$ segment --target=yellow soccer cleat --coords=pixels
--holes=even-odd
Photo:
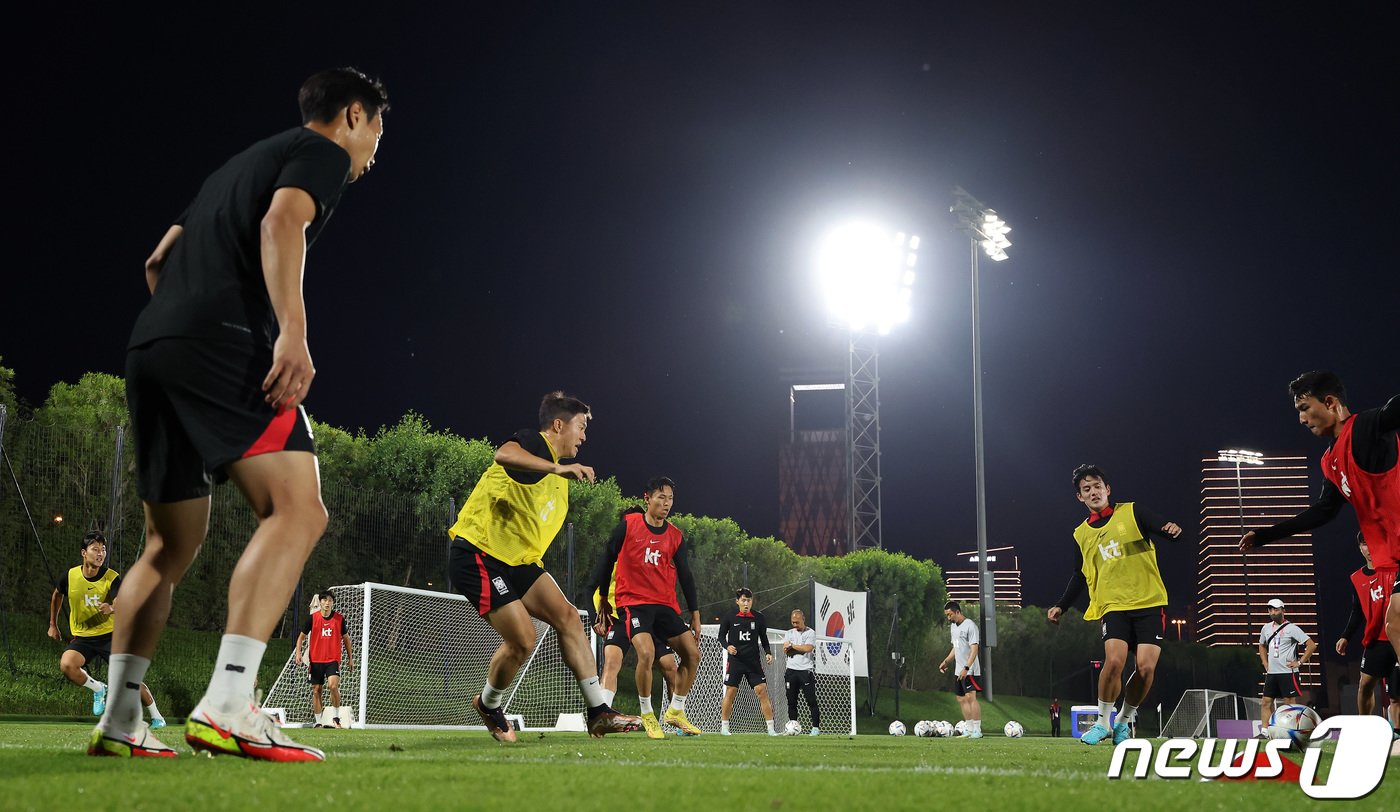
[[[661,726],[654,713],[648,712],[641,715],[642,724],[649,739],[665,739],[666,735]]]
[[[688,720],[683,710],[672,708],[667,710],[664,716],[665,723],[677,728],[681,735],[686,736],[697,736],[702,734],[701,730]]]
[[[178,755],[176,751],[160,742],[150,731],[148,726],[143,723],[135,734],[106,733],[99,726],[92,731],[87,750],[88,755],[130,758],[172,758]]]

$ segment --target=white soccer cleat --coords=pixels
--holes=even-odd
[[[273,720],[251,701],[241,710],[231,713],[217,713],[207,706],[203,698],[187,720],[185,736],[187,743],[196,750],[203,750],[212,754],[225,754],[260,760],[283,762],[324,761],[326,755],[321,750],[296,743],[286,736]]]

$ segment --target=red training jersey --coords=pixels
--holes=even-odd
[[[682,532],[668,521],[664,533],[658,534],[646,526],[644,513],[631,513],[624,516],[625,534],[616,565],[616,606],[629,606],[643,604],[656,604],[669,606],[679,613],[680,609],[676,595],[677,574],[676,561],[682,541]]]
[[[333,612],[328,619],[319,611],[312,614],[303,630],[308,636],[310,642],[308,656],[309,661],[315,663],[340,662],[342,650],[342,639],[345,632],[345,618],[338,612]]]
[[[1362,643],[1365,647],[1378,640],[1388,640],[1384,623],[1391,589],[1394,585],[1383,574],[1377,571],[1367,574],[1364,567],[1351,574],[1350,578],[1359,599],[1364,619]]]
[[[1353,506],[1359,525],[1368,545],[1374,567],[1383,570],[1396,570],[1400,556],[1400,464],[1380,473],[1370,473],[1358,467],[1352,452],[1352,432],[1355,422],[1354,415],[1345,421],[1336,440],[1322,457],[1321,464],[1323,474]],[[1400,445],[1400,436],[1392,440]]]

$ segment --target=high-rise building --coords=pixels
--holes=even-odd
[[[1247,452],[1222,452],[1201,460],[1201,523],[1195,640],[1214,646],[1231,645],[1258,646],[1261,626],[1269,621],[1267,602],[1275,597],[1285,603],[1286,618],[1316,640],[1319,636],[1317,590],[1311,535],[1306,533],[1274,542],[1243,555],[1239,549],[1239,539],[1249,530],[1269,526],[1298,514],[1312,503],[1307,458],[1300,456],[1272,456]],[[1305,686],[1318,686],[1320,655],[1303,667],[1302,682]]]
[[[804,555],[841,555],[849,550],[849,462],[847,436],[843,424],[844,384],[795,384],[789,387],[790,433],[779,452],[779,537],[798,553]],[[800,392],[803,398],[803,410],[799,413],[797,400]]]
[[[1018,558],[1013,545],[988,549],[987,568],[993,577],[995,602],[1017,608],[1022,607],[1022,584]],[[954,561],[943,573],[949,599],[964,603],[975,603],[979,600],[978,579],[978,551],[974,550],[956,553]]]

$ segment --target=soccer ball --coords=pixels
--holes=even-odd
[[[1013,720],[1007,722],[1004,728],[1004,734],[1009,738],[1019,738],[1023,736],[1025,731],[1022,725],[1018,722]]]
[[[1276,708],[1269,721],[1269,733],[1272,738],[1289,739],[1296,743],[1306,743],[1310,738],[1312,732],[1321,722],[1319,715],[1311,708],[1303,705],[1287,704]]]
[[[935,735],[934,728],[934,723],[928,720],[922,720],[916,723],[914,730],[916,736],[921,737],[932,737]]]
[[[799,721],[795,720],[790,720],[785,724],[783,729],[784,735],[793,736],[801,735],[801,726]]]
[[[935,735],[939,737],[951,737],[954,732],[953,726],[948,722],[944,720],[935,721]]]
[[[888,729],[891,736],[902,736],[906,735],[906,728],[903,722],[896,719],[895,721],[891,722]]]
[[[953,727],[954,734],[958,736],[963,736],[966,731],[966,720],[959,720]]]

